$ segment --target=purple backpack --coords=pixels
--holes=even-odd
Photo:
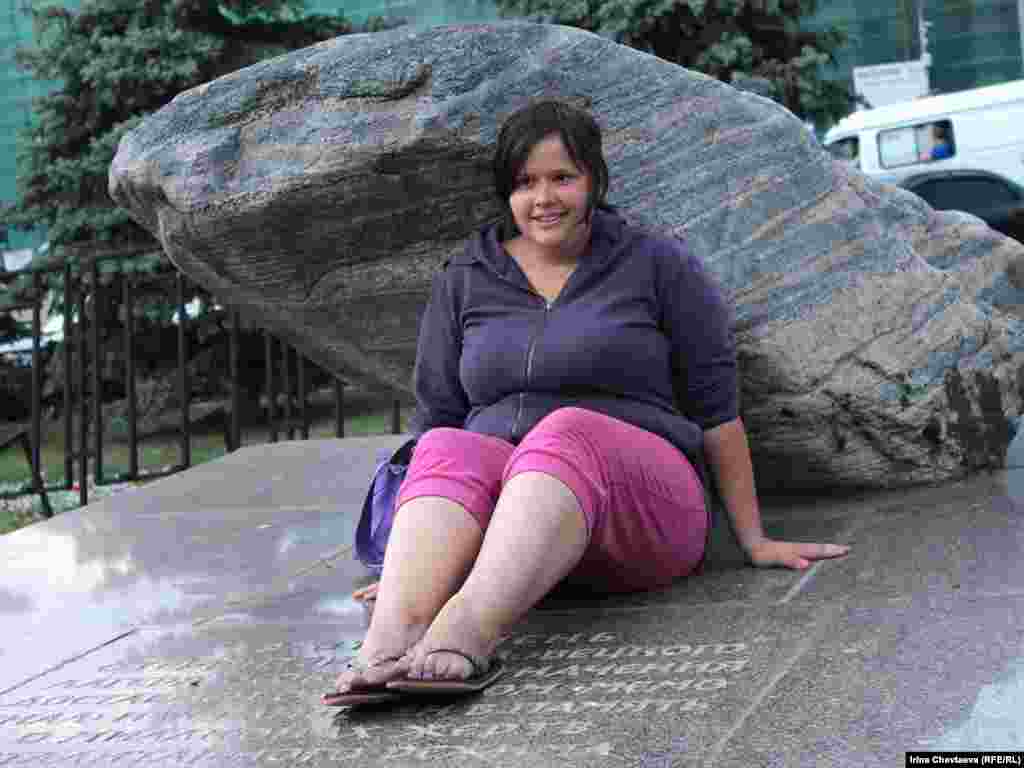
[[[385,550],[392,526],[398,494],[406,473],[416,443],[416,439],[410,439],[395,451],[390,458],[378,464],[363,506],[361,517],[357,528],[355,546],[356,557],[372,571],[379,575],[382,570]]]

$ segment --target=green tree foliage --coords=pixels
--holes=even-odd
[[[0,225],[27,230],[44,227],[51,248],[35,265],[71,263],[75,266],[100,250],[140,253],[121,262],[101,262],[101,271],[109,281],[115,271],[166,273],[173,269],[152,236],[113,203],[107,192],[109,167],[122,136],[181,92],[258,61],[354,31],[375,31],[399,24],[376,17],[358,30],[342,16],[304,15],[304,0],[82,0],[80,9],[65,8],[56,0],[32,0],[22,10],[33,18],[34,47],[16,51],[17,65],[38,80],[59,82],[60,88],[34,102],[31,125],[19,131],[16,204],[0,208]],[[29,282],[22,278],[6,291],[0,285],[0,307],[25,299]],[[51,288],[60,288],[60,277],[49,282]]]
[[[357,29],[342,16],[306,15],[303,0],[81,0],[81,8],[65,8],[56,0],[32,0],[22,9],[33,17],[34,47],[16,51],[16,63],[38,80],[58,82],[58,89],[34,102],[31,124],[19,133],[17,199],[13,206],[0,206],[0,228],[45,229],[50,247],[32,266],[70,263],[76,273],[85,267],[96,253],[109,252],[135,254],[123,259],[98,262],[102,283],[112,287],[121,272],[160,276],[175,271],[156,240],[108,197],[108,171],[122,136],[183,91],[259,61],[348,33],[387,29],[403,22],[376,17]],[[175,308],[166,302],[172,286],[165,280],[137,292],[136,313],[142,326],[164,324]],[[107,290],[98,306],[105,335],[114,340],[121,326],[120,290]],[[0,310],[31,297],[31,282],[23,275],[6,286],[0,282]],[[62,275],[46,279],[57,312],[63,311]],[[206,308],[214,302],[198,287],[192,286],[184,301],[199,297]],[[22,335],[26,328],[7,322],[0,333],[11,338]],[[142,355],[174,355],[174,349],[145,348]]]
[[[763,91],[799,116],[825,125],[852,111],[851,96],[846,85],[822,78],[822,67],[834,64],[834,55],[847,38],[837,27],[818,32],[801,29],[800,20],[815,13],[815,0],[496,0],[500,13],[582,28],[733,84],[761,84]]]
[[[264,58],[354,31],[344,17],[303,17],[301,0],[86,0],[78,11],[54,5],[31,8],[37,47],[16,52],[17,63],[38,79],[60,81],[64,86],[34,104],[32,125],[19,136],[18,202],[0,221],[24,229],[45,225],[54,255],[66,256],[61,246],[77,244],[152,244],[152,238],[111,202],[107,194],[107,172],[121,137],[150,113],[167,104],[177,93]]]

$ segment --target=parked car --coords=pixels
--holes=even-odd
[[[924,199],[935,210],[959,210],[978,216],[994,229],[1024,243],[1024,187],[993,172],[973,171],[939,171],[919,174],[906,179],[899,185]]]

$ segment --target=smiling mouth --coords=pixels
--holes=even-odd
[[[534,217],[534,220],[543,223],[553,223],[563,218],[565,213],[548,216]]]

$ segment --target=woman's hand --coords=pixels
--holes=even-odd
[[[849,552],[849,546],[833,544],[779,541],[765,538],[750,545],[746,550],[748,557],[754,566],[767,567],[779,566],[799,570],[807,569],[813,561],[844,556]]]

